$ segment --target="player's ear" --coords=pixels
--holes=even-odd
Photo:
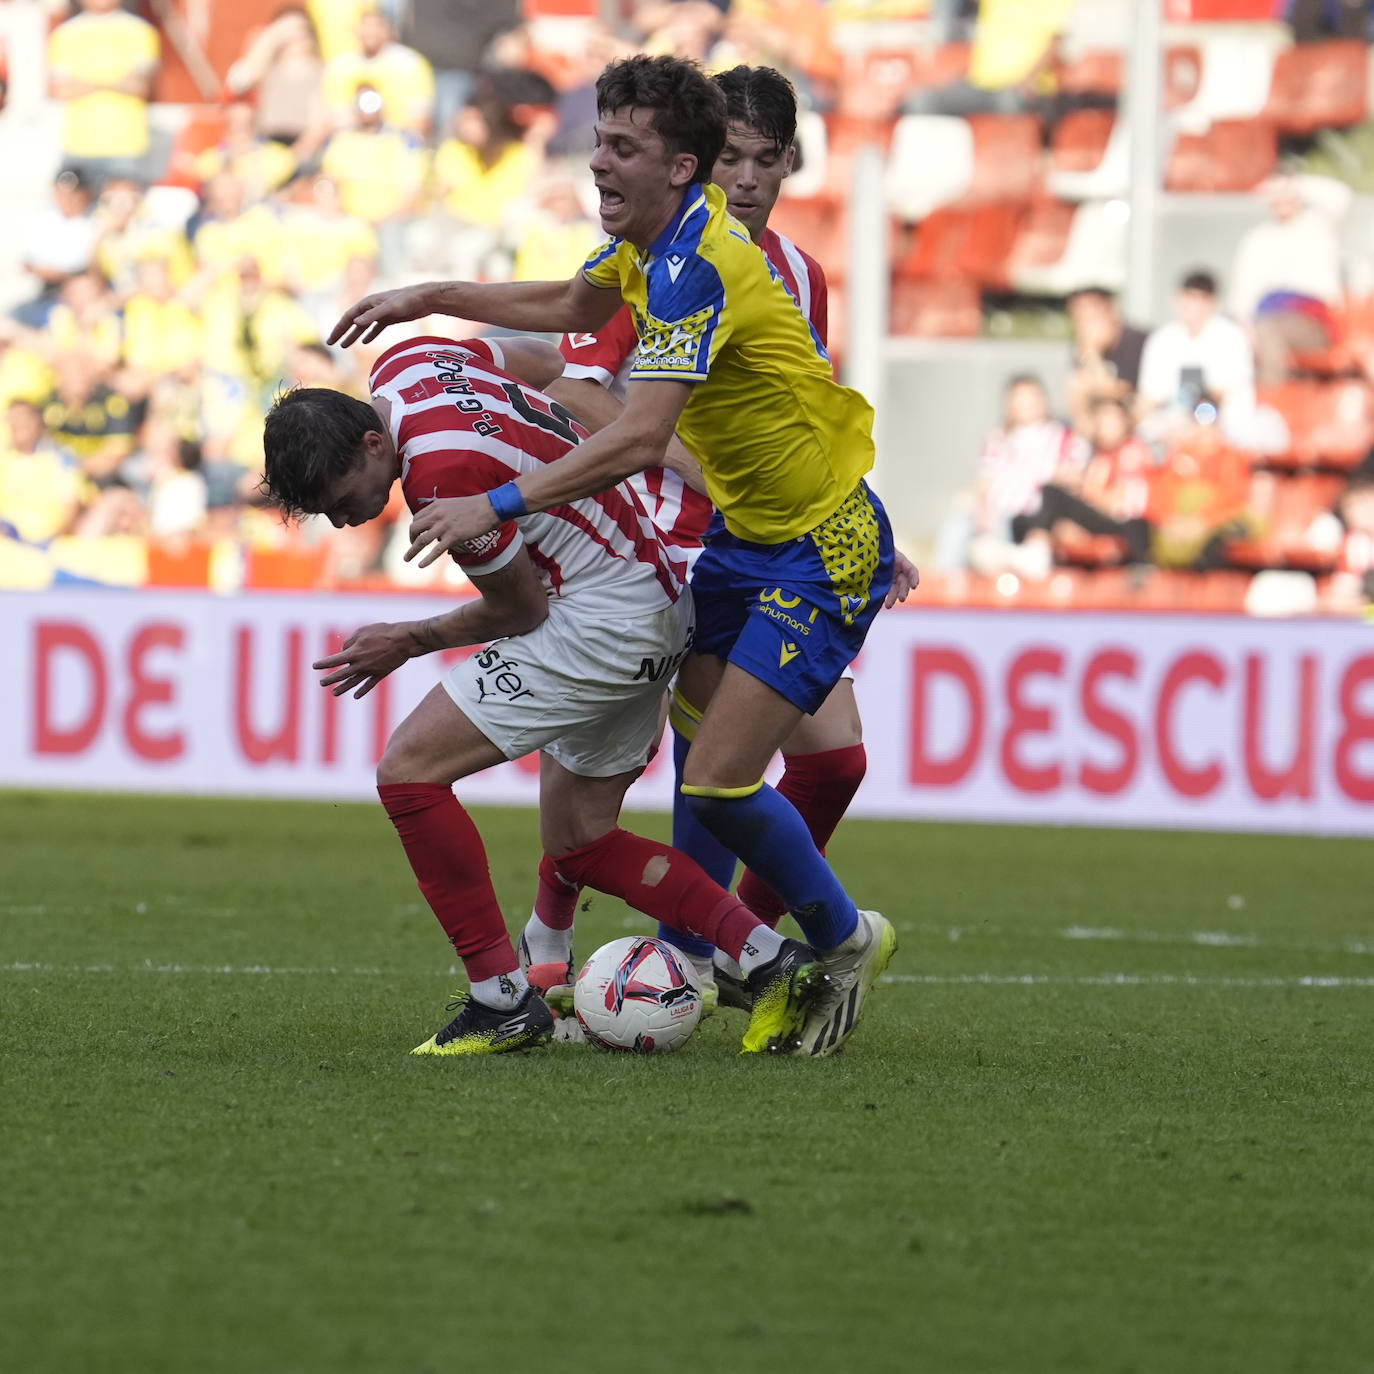
[[[784,154],[782,176],[785,178],[791,175],[795,167],[798,150],[798,146],[795,141],[789,145]]]
[[[683,152],[674,156],[670,173],[670,184],[675,187],[684,187],[691,183],[696,175],[698,164],[698,159],[694,154]]]

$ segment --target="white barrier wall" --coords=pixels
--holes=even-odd
[[[1243,618],[916,609],[881,614],[856,669],[871,767],[854,811],[869,816],[1374,834],[1374,628],[1332,621],[1263,622]],[[434,682],[443,665],[434,658],[410,663],[362,702],[335,699],[318,687],[309,666],[360,624],[434,614],[435,599],[331,594],[216,597],[198,593],[70,591],[0,595],[0,629],[9,652],[0,690],[0,785],[370,799],[373,768],[390,730]],[[459,795],[476,802],[533,802],[538,768],[527,760],[462,783]],[[634,806],[666,806],[672,782],[665,751],[631,793]]]

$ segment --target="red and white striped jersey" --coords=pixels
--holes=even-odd
[[[503,370],[500,344],[493,340],[455,340],[426,336],[392,346],[375,363],[369,384],[373,396],[389,405],[391,434],[401,461],[402,490],[412,513],[432,500],[482,494],[567,455],[588,434],[561,405]],[[677,601],[685,578],[685,555],[665,545],[634,493],[622,484],[603,493],[511,521],[454,552],[455,559],[474,578],[506,566],[525,547],[551,595],[574,601],[582,611],[623,618],[653,613]]]
[[[565,377],[596,380],[622,401],[638,343],[631,311],[625,306],[598,332],[565,334],[560,346],[565,362]],[[708,497],[689,488],[677,473],[659,466],[627,479],[667,542],[690,548],[700,544],[714,511]],[[825,346],[827,342],[828,300],[826,279],[821,265],[789,239],[766,229],[759,246]]]

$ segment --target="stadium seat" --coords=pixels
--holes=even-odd
[[[1091,172],[1099,166],[1107,149],[1117,119],[1114,112],[1105,110],[1085,109],[1071,112],[1057,126],[1053,135],[1051,149],[1052,166],[1055,171]]]
[[[1369,385],[1362,378],[1329,380],[1296,379],[1258,389],[1260,401],[1275,408],[1283,417],[1291,434],[1289,452],[1267,460],[1272,467],[1325,467],[1348,471],[1360,465],[1374,444],[1374,406]]]
[[[159,183],[164,185],[182,187],[198,192],[201,186],[201,176],[197,166],[200,156],[218,145],[226,136],[228,128],[227,116],[221,106],[193,106],[188,108],[185,122],[176,136],[168,157],[166,170]]]
[[[330,551],[327,543],[304,548],[266,549],[249,549],[246,554],[243,587],[250,590],[286,590],[309,589],[326,584]]]
[[[1163,101],[1166,109],[1173,110],[1184,105],[1195,96],[1200,82],[1202,57],[1200,49],[1192,45],[1183,45],[1166,48],[1164,60],[1163,83]]]
[[[976,337],[981,333],[982,319],[980,292],[972,281],[962,280],[927,281],[917,280],[896,280],[892,286],[889,309],[889,332],[895,335],[929,337]]]
[[[932,212],[965,198],[973,183],[975,148],[973,128],[968,121],[956,117],[906,115],[896,121],[887,164],[885,187],[888,206],[894,215],[909,222],[925,220]]]
[[[1053,542],[1056,563],[1088,568],[1113,567],[1124,563],[1127,553],[1127,545],[1124,538],[1110,534],[1096,535],[1072,527],[1054,535]]]
[[[1250,569],[1298,569],[1315,573],[1329,572],[1335,568],[1338,557],[1337,549],[1314,544],[1310,536],[1314,520],[1333,509],[1346,480],[1340,473],[1305,473],[1278,476],[1274,491],[1271,516],[1267,530],[1258,537],[1231,541],[1226,548],[1231,563]]]
[[[1019,203],[982,206],[970,212],[967,223],[968,231],[961,244],[955,260],[954,270],[958,275],[986,288],[1002,291],[1010,290],[1009,261],[1027,215],[1027,207]]]
[[[1260,115],[1269,96],[1275,60],[1275,42],[1264,29],[1250,28],[1223,32],[1206,40],[1202,47],[1199,79],[1194,94],[1173,111],[1181,133],[1201,134],[1218,121],[1254,119]]]
[[[1090,284],[1119,289],[1125,278],[1125,221],[1113,215],[1104,203],[1093,201],[1076,206],[1062,201],[1045,199],[1034,202],[1008,262],[1008,279],[1019,290],[1029,294],[1062,296]]]
[[[911,45],[898,48],[870,48],[846,54],[837,107],[841,113],[866,117],[893,118],[898,114],[903,101],[911,91],[933,84],[934,60],[930,49]]]
[[[149,541],[147,561],[147,585],[151,587],[174,588],[206,588],[209,584],[212,547],[207,543],[182,539],[174,540],[155,539]]]
[[[1044,158],[1041,121],[1035,116],[983,114],[968,117],[973,143],[973,172],[966,199],[975,204],[1027,201],[1036,193],[1042,177]]]
[[[1059,76],[1059,89],[1066,94],[1084,94],[1119,95],[1123,87],[1124,52],[1113,49],[1085,51],[1070,59],[1061,68]]]
[[[1296,45],[1279,54],[1274,68],[1270,92],[1263,113],[1285,133],[1307,136],[1322,128],[1349,127],[1364,121],[1368,111],[1368,74],[1369,48],[1359,40],[1339,40],[1323,43]]]
[[[1058,198],[1076,201],[1125,197],[1128,191],[1130,166],[1130,140],[1128,123],[1107,111],[1084,110],[1071,113],[1059,125],[1054,136],[1051,167],[1047,180],[1048,191]],[[1172,138],[1172,132],[1166,128],[1166,138]]]
[[[915,228],[904,249],[893,256],[893,275],[899,279],[942,280],[957,277],[962,256],[973,231],[974,213],[965,209],[943,208],[929,215]]]
[[[1175,143],[1166,174],[1166,189],[1177,192],[1238,192],[1256,189],[1274,170],[1278,157],[1276,132],[1272,123],[1259,120],[1228,120],[1216,122],[1203,134],[1181,134]]]

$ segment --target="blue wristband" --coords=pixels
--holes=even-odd
[[[528,513],[524,499],[515,481],[510,481],[502,486],[491,490],[486,493],[493,510],[501,522],[505,522]]]

